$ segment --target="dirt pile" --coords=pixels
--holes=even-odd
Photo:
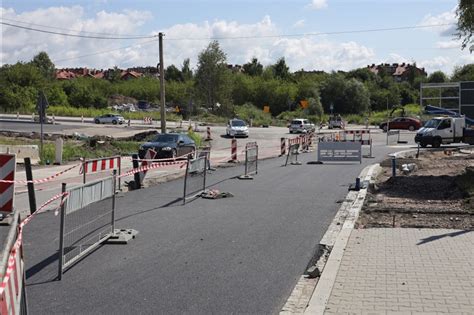
[[[359,228],[368,227],[408,227],[474,229],[474,151],[466,150],[449,150],[442,151],[429,151],[422,153],[418,159],[414,158],[403,159],[398,162],[397,177],[391,177],[391,161],[387,160],[382,163],[383,171],[373,188],[369,193],[357,223]],[[406,171],[410,163],[412,171]],[[403,164],[407,164],[403,173]]]

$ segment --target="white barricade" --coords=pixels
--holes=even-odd
[[[353,161],[357,161],[361,164],[362,158],[361,142],[356,142],[347,141],[343,142],[318,142],[318,162],[329,161],[342,162]]]

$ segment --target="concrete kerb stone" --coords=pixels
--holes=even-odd
[[[314,255],[313,262],[307,271],[305,275],[301,276],[297,284],[281,311],[280,314],[300,314],[304,313],[313,314],[323,314],[328,300],[333,287],[342,257],[349,238],[365,199],[368,187],[355,191],[349,191],[329,227],[318,245]],[[374,164],[364,168],[360,174],[361,180],[373,183],[375,179],[382,170],[379,164]]]

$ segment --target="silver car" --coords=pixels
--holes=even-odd
[[[249,129],[247,125],[243,120],[237,119],[232,119],[228,121],[226,129],[226,135],[229,137],[239,137],[237,136],[248,137],[249,135]]]
[[[115,125],[118,124],[123,124],[125,121],[124,117],[120,115],[114,114],[104,114],[106,115],[99,116],[94,118],[94,122],[97,124],[102,124],[111,123]]]
[[[289,130],[290,134],[293,133],[305,133],[310,132],[315,130],[315,125],[310,122],[306,119],[293,119],[290,124],[289,126]]]

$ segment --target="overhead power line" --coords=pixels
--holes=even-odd
[[[137,36],[118,36],[114,35],[110,36],[96,36],[76,34],[72,34],[60,32],[51,31],[30,27],[9,23],[4,22],[0,22],[1,24],[13,27],[27,30],[32,31],[44,33],[71,37],[75,37],[91,39],[112,40],[125,40],[144,39],[157,38],[157,35]]]
[[[420,25],[412,26],[406,26],[387,28],[379,28],[355,30],[349,30],[325,32],[291,34],[271,35],[261,35],[218,37],[186,38],[178,38],[168,37],[167,40],[172,41],[180,41],[185,40],[189,41],[204,40],[231,40],[254,39],[274,38],[297,37],[319,36],[364,33],[378,32],[404,30],[430,28],[457,25],[454,23],[445,23],[443,24]],[[78,34],[73,34],[69,33],[52,31],[5,22],[2,21],[1,24],[22,29],[50,34],[91,39],[116,40],[150,39],[159,37],[157,35],[122,35],[108,34],[105,36]],[[49,26],[37,25],[42,27],[60,29],[69,32],[78,32],[80,31],[68,30]],[[105,35],[105,33],[96,33],[94,34]],[[6,21],[10,19],[2,19]],[[26,22],[18,22],[21,23],[28,23]],[[32,25],[34,24],[30,23],[28,24]]]
[[[274,38],[297,37],[315,36],[348,34],[361,33],[379,32],[388,31],[392,31],[414,29],[428,28],[446,26],[451,26],[456,24],[454,23],[446,23],[444,24],[421,25],[413,26],[407,26],[387,28],[378,28],[370,29],[352,30],[336,31],[328,32],[306,33],[293,34],[271,35],[261,35],[245,36],[223,37],[214,37],[192,38],[167,38],[167,40],[179,41],[180,40],[228,40],[253,39]]]
[[[135,34],[114,34],[110,33],[94,32],[82,30],[76,30],[58,27],[56,26],[51,26],[40,24],[38,24],[26,21],[23,21],[1,17],[0,19],[18,24],[25,24],[28,26],[37,26],[43,28],[53,29],[60,30],[68,32],[72,32],[84,34],[91,34],[109,36],[115,36],[132,37],[143,36],[147,36],[149,35]]]

